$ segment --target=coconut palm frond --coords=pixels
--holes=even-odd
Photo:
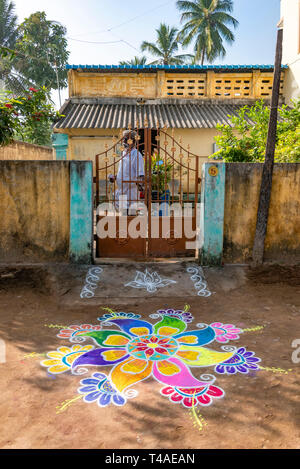
[[[25,78],[17,73],[17,72],[11,70],[8,72],[0,73],[0,80],[2,80],[4,84],[5,89],[11,92],[13,96],[17,97],[16,96],[24,94],[30,85]]]
[[[238,27],[239,23],[237,20],[230,15],[226,13],[220,12],[214,12],[212,16],[213,21],[217,23],[219,25],[218,26],[223,24],[226,25],[226,24],[231,25],[236,29]]]
[[[147,57],[144,56],[140,57],[135,56],[134,58],[129,61],[121,61],[120,60],[119,65],[127,66],[125,65],[135,65],[133,66],[140,65],[146,65],[147,61]]]
[[[15,8],[14,3],[8,0],[0,0],[0,44],[5,47],[14,50],[16,42],[18,38],[17,19],[14,8]],[[22,93],[28,88],[28,81],[20,74],[15,69],[15,65],[16,59],[12,60],[2,54],[0,49],[0,80],[5,89],[12,92],[15,96]]]
[[[153,56],[158,58],[150,63],[150,65],[158,64],[169,65],[183,64],[191,60],[191,54],[174,55],[179,51],[180,41],[178,37],[178,29],[174,27],[171,27],[163,23],[162,22],[157,30],[157,39],[155,43],[144,41],[141,46],[141,50],[149,52]]]
[[[17,17],[14,13],[15,6],[13,2],[6,0],[0,0],[0,44],[6,47],[10,48],[14,48],[18,36],[17,27]]]
[[[144,41],[141,46],[141,49],[144,53],[144,51],[148,51],[151,55],[158,56],[162,56],[162,50],[157,47],[156,44],[145,41]]]
[[[218,32],[219,34],[222,38],[223,39],[230,44],[234,42],[235,38],[234,34],[232,32],[228,27],[223,24],[220,24],[219,27]]]
[[[233,2],[232,0],[220,0],[218,3],[218,10],[221,11],[228,12],[232,12],[234,7]]]
[[[219,57],[223,58],[226,54],[224,43],[231,44],[236,40],[231,28],[237,28],[239,23],[234,17],[230,15],[233,9],[233,0],[196,0],[192,1],[178,0],[176,4],[179,10],[182,12],[181,19],[183,26],[177,36],[184,48],[194,42],[195,60],[201,60],[202,65],[205,59],[211,63]]]

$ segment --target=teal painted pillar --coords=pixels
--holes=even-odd
[[[52,144],[55,149],[56,153],[56,160],[66,160],[67,158],[67,154],[68,142],[69,138],[67,134],[54,133],[53,135],[52,133]]]
[[[223,242],[224,222],[225,183],[225,163],[204,163],[202,169],[201,209],[200,222],[200,241],[199,260],[202,265],[222,265]]]
[[[92,253],[93,247],[93,169],[92,162],[86,161],[70,161],[70,241],[69,254],[71,262],[81,264],[91,264],[93,259]]]

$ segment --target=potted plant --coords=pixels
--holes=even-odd
[[[171,173],[172,165],[161,160],[158,154],[154,154],[152,157],[152,200],[161,201],[159,200],[168,201],[169,199],[170,192],[167,188],[169,183],[171,179]]]

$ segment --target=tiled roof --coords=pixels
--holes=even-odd
[[[66,102],[61,111],[66,117],[62,118],[53,128],[58,129],[117,129],[128,128],[129,125],[136,127],[138,122],[140,128],[146,127],[146,123],[152,128],[156,128],[158,123],[161,128],[165,126],[169,128],[215,128],[217,123],[224,124],[231,124],[228,115],[236,115],[238,110],[246,103],[237,104],[220,102],[207,102],[192,100],[169,99],[161,100],[149,100],[144,103],[137,100],[130,99],[104,98],[72,98]]]

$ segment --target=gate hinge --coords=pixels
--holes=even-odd
[[[97,183],[97,178],[95,177],[93,177],[93,183]]]

